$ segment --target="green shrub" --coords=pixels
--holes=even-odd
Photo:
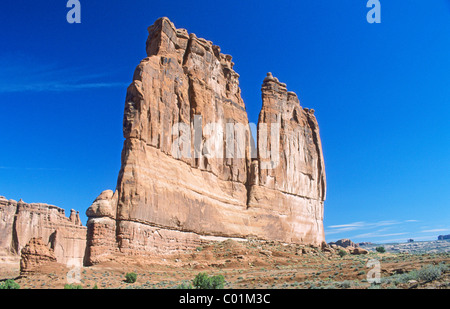
[[[211,288],[214,289],[222,289],[224,288],[225,280],[223,276],[224,275],[218,275],[210,278],[211,282]]]
[[[13,280],[11,279],[7,279],[5,282],[1,283],[0,284],[0,289],[20,289],[20,285]]]
[[[127,273],[125,277],[126,279],[125,281],[128,283],[135,283],[137,279],[137,274],[133,272],[129,273]]]
[[[83,289],[81,285],[71,284],[65,284],[64,289]]]
[[[191,283],[189,282],[184,282],[179,285],[175,287],[177,288],[175,289],[193,289],[193,287]]]
[[[386,249],[384,247],[380,246],[381,247],[376,247],[376,251],[380,253],[385,253],[386,251]]]
[[[200,273],[194,278],[193,283],[193,285],[198,289],[208,289],[209,287],[210,281],[209,277],[207,273]]]
[[[198,289],[223,289],[225,282],[223,275],[219,275],[210,277],[207,273],[200,273],[194,278],[193,283],[194,287]]]
[[[420,281],[432,281],[437,279],[441,277],[442,273],[446,271],[446,264],[441,264],[437,265],[427,265],[418,270],[413,270],[409,272],[401,274],[395,275],[384,280],[388,283],[392,282],[393,284],[406,283],[411,280]]]
[[[442,268],[438,265],[439,266],[432,265],[428,265],[421,268],[421,269],[417,271],[417,276],[419,280],[426,281],[432,281],[437,279],[441,277],[442,273]]]
[[[341,249],[340,249],[338,253],[340,257],[343,257],[348,254],[347,253],[345,250]]]
[[[343,288],[347,289],[352,287],[352,281],[346,280],[344,281],[339,284],[341,288]]]

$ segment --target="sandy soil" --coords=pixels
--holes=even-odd
[[[199,272],[206,272],[211,275],[223,275],[226,281],[225,288],[258,289],[286,289],[329,288],[337,289],[344,288],[360,289],[373,288],[450,288],[450,272],[443,272],[439,279],[428,282],[412,282],[399,283],[394,280],[385,280],[392,276],[408,272],[426,265],[450,264],[450,253],[419,254],[371,253],[364,255],[346,255],[341,258],[338,254],[326,253],[316,248],[270,242],[253,241],[239,242],[229,240],[221,243],[214,242],[192,251],[163,256],[125,258],[121,256],[112,256],[109,261],[91,267],[69,268],[61,265],[42,267],[38,273],[20,276],[18,257],[0,260],[0,279],[14,278],[21,288],[42,289],[62,289],[68,282],[78,284],[84,289],[101,288],[123,289],[128,288],[149,289],[153,288],[160,289],[175,288],[183,283],[190,283]],[[369,281],[375,268],[367,266],[369,260],[379,261],[382,285],[372,285]],[[135,272],[138,280],[132,284],[125,282],[125,275],[129,272]]]

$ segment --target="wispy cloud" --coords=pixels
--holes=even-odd
[[[428,230],[422,230],[421,233],[430,233],[445,232],[450,231],[450,229],[430,229]]]
[[[74,67],[68,67],[64,65],[56,63],[45,63],[26,55],[4,55],[0,56],[0,93],[31,92],[41,92],[46,91],[55,92],[74,91],[86,89],[121,87],[127,87],[129,83],[117,81],[109,81],[111,72],[94,71],[90,68]]]
[[[378,241],[387,241],[386,237],[405,236],[403,241],[411,235],[409,231],[414,224],[420,221],[415,219],[409,219],[407,220],[384,220],[373,222],[358,221],[356,222],[327,226],[325,233],[326,236],[330,236],[331,239],[349,238],[355,241],[364,241],[368,240],[377,242]]]
[[[0,166],[0,170],[14,170],[33,171],[64,171],[67,170],[63,168],[45,167],[16,167],[4,166]]]
[[[379,231],[376,232],[366,233],[353,236],[353,237],[358,238],[379,238],[397,236],[409,234],[405,232],[399,233],[394,233],[382,234],[378,233]]]
[[[328,231],[326,231],[326,234],[329,235],[337,234],[352,231],[371,229],[377,228],[385,226],[390,226],[400,224],[402,223],[398,221],[388,220],[382,220],[384,221],[372,222],[366,222],[362,221],[339,225],[334,225],[328,226]]]
[[[85,89],[105,88],[118,87],[126,87],[129,85],[125,83],[116,82],[104,83],[82,83],[76,84],[55,82],[39,83],[15,84],[6,84],[0,86],[0,93],[26,92],[41,92],[45,91],[54,92],[73,91]]]

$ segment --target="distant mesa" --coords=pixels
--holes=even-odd
[[[336,245],[344,248],[351,247],[355,248],[359,246],[359,244],[355,244],[354,242],[349,239],[341,239],[335,242],[330,242],[329,245]]]
[[[440,235],[438,236],[438,240],[450,240],[450,234],[448,235]]]
[[[372,246],[375,244],[371,242],[359,242],[361,243],[356,244],[361,247],[368,246]]]

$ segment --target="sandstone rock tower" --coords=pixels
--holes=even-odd
[[[87,253],[84,261],[89,265],[101,261],[103,257],[119,252],[130,255],[151,254],[196,246],[209,236],[235,237],[240,238],[250,237],[288,242],[318,244],[324,240],[323,214],[326,186],[324,165],[318,126],[313,110],[303,109],[295,93],[287,91],[286,87],[269,73],[262,85],[263,104],[258,125],[257,151],[253,148],[246,108],[241,96],[237,74],[233,69],[232,57],[221,53],[219,47],[182,29],[178,29],[166,18],[160,18],[148,29],[147,58],[143,59],[136,69],[126,97],[123,126],[125,140],[122,155],[122,166],[119,174],[116,191],[104,191],[87,211],[88,220]]]

